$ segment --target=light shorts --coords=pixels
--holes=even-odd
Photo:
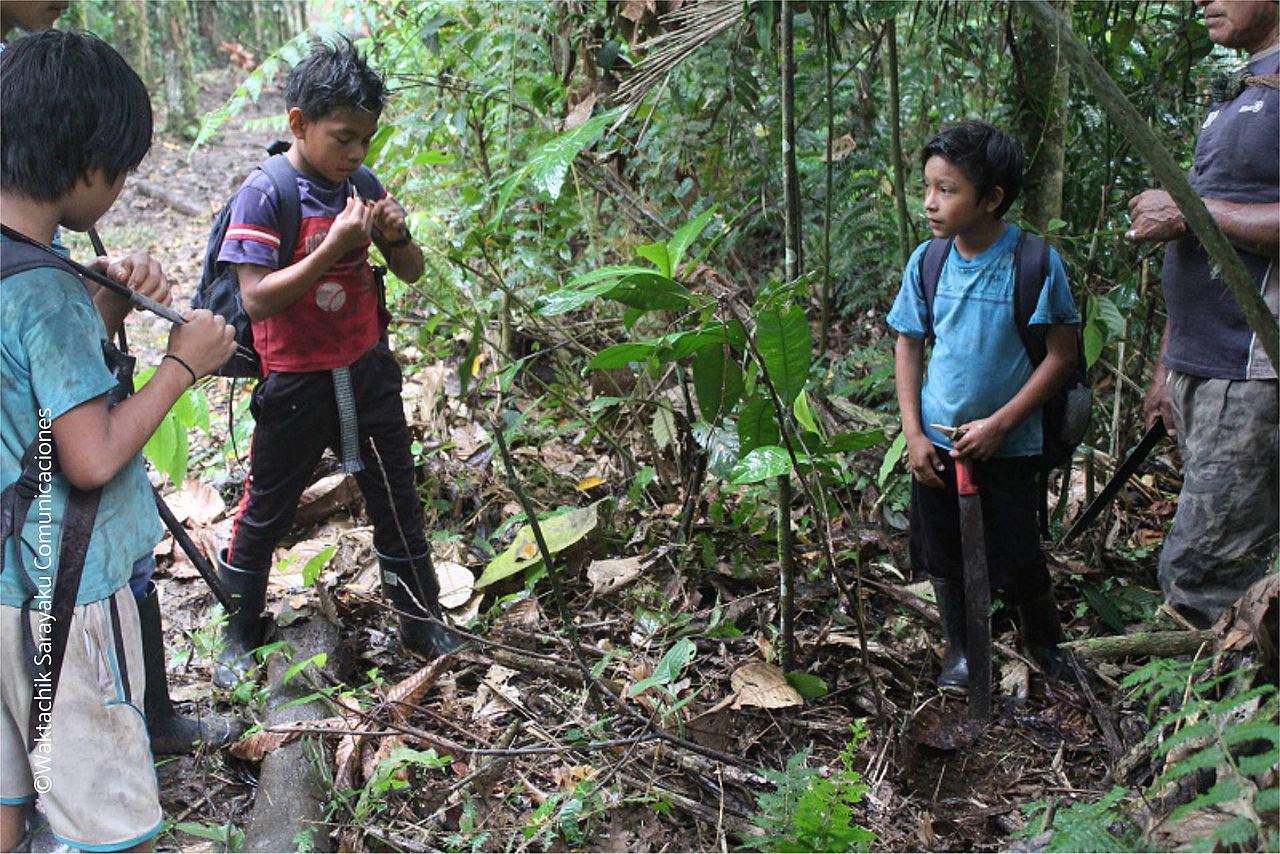
[[[80,850],[113,851],[132,847],[160,833],[163,823],[157,782],[142,705],[145,679],[139,622],[134,598],[127,584],[109,598],[75,608],[48,732],[29,754],[27,750],[28,714],[32,694],[31,665],[24,651],[21,608],[0,605],[0,762],[0,804],[19,805],[39,800],[57,841]]]

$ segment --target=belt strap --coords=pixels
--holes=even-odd
[[[341,450],[341,467],[343,472],[354,474],[364,469],[359,446],[357,414],[349,366],[331,370],[339,419]]]

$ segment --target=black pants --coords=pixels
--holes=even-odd
[[[251,409],[256,419],[245,498],[234,524],[228,558],[231,565],[248,570],[269,570],[275,547],[289,530],[299,502],[326,447],[340,453],[339,421],[331,372],[320,371],[303,373],[271,372],[254,390]],[[386,344],[380,342],[350,367],[357,412],[363,471],[355,475],[374,529],[374,548],[390,557],[410,557],[426,552],[423,512],[415,485],[409,433],[403,412],[400,369]]]
[[[1007,604],[1016,605],[1036,598],[1050,591],[1051,582],[1040,545],[1037,512],[1039,501],[1039,458],[1020,457],[993,459],[975,464],[975,475],[980,491],[989,578],[992,589],[1001,593]],[[963,581],[963,562],[955,463],[946,450],[938,448],[946,471],[939,473],[945,488],[939,489],[924,486],[913,479],[910,519],[910,554],[913,567],[927,572],[930,576]]]

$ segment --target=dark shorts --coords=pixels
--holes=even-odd
[[[982,508],[989,578],[993,592],[998,592],[1008,604],[1016,604],[1033,599],[1049,591],[1050,581],[1040,544],[1037,513],[1039,502],[1039,457],[997,458],[975,464]],[[963,580],[963,565],[958,497],[955,481],[955,464],[948,451],[938,448],[945,470],[939,474],[945,486],[941,489],[923,486],[913,479],[910,518],[910,555],[913,568],[926,572],[930,577]]]

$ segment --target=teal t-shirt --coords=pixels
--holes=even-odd
[[[934,342],[921,397],[922,415],[926,434],[935,445],[951,450],[951,441],[928,425],[958,426],[976,419],[988,417],[1015,396],[1034,372],[1014,322],[1014,251],[1022,229],[1009,225],[994,244],[972,259],[966,260],[953,247],[942,268],[934,301]],[[927,337],[928,319],[919,274],[920,259],[928,243],[917,247],[904,271],[901,287],[886,323],[900,333],[913,338]],[[1079,317],[1074,306],[1063,264],[1056,251],[1050,249],[1050,271],[1029,325],[1079,324]],[[995,457],[1037,456],[1043,451],[1039,410],[1009,431]]]
[[[41,418],[47,425],[80,404],[106,394],[116,383],[101,354],[107,331],[82,282],[64,270],[44,266],[5,278],[0,286],[0,483],[7,486],[18,478],[23,453],[38,435],[53,440],[48,426],[41,432]],[[128,583],[134,561],[151,551],[163,533],[141,454],[122,469],[103,489],[76,602],[83,605],[106,598]],[[59,534],[70,484],[61,474],[51,476],[33,501],[20,539],[25,570],[32,578],[56,572]],[[19,537],[10,538],[4,545],[5,572],[0,577],[0,604],[20,606],[30,595],[17,576],[16,551]]]

